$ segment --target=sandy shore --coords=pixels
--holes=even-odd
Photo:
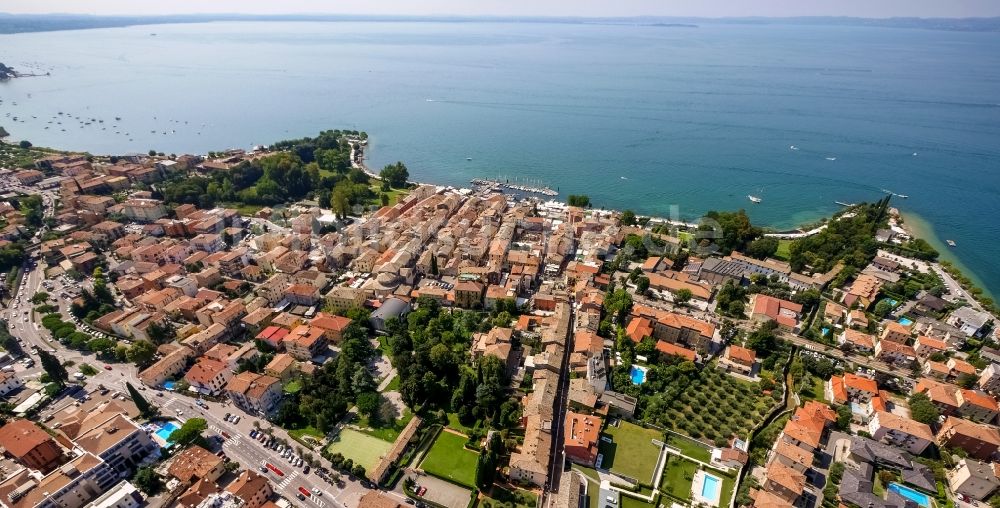
[[[939,260],[946,260],[957,268],[977,286],[983,289],[985,296],[996,299],[990,287],[986,285],[978,275],[961,262],[954,252],[954,248],[947,245],[935,232],[932,225],[922,217],[914,213],[899,211],[903,221],[902,228],[914,238],[921,238],[925,240],[940,253]]]

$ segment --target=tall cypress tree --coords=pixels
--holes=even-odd
[[[158,410],[149,403],[130,382],[126,382],[126,387],[130,396],[143,417],[147,419],[157,414]]]
[[[39,354],[43,370],[47,373],[52,382],[54,382],[61,386],[65,386],[68,379],[68,373],[58,358],[46,351],[40,349]]]

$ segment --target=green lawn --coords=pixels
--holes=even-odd
[[[373,424],[363,417],[358,427],[362,427],[361,431],[366,434],[380,439],[385,441],[394,442],[402,431],[414,416],[407,408],[402,417],[390,423],[376,422]]]
[[[499,485],[494,485],[490,493],[483,492],[484,498],[479,505],[483,508],[508,508],[512,506],[514,508],[535,508],[537,501],[537,495],[532,492],[523,489],[503,487]]]
[[[781,239],[779,241],[777,250],[774,256],[775,258],[783,260],[788,260],[790,257],[790,247],[793,240]]]
[[[729,476],[718,474],[716,471],[712,471],[712,474],[721,478],[722,480],[722,490],[720,496],[720,508],[725,508],[729,507],[731,498],[734,494],[735,486],[735,479]]]
[[[401,382],[399,375],[395,375],[383,391],[384,392],[399,391]]]
[[[676,498],[683,500],[690,500],[692,483],[694,474],[698,468],[697,464],[687,460],[671,455],[667,461],[661,485],[661,490],[666,493]]]
[[[603,455],[601,467],[635,479],[642,483],[649,483],[655,471],[656,463],[659,456],[659,448],[650,442],[655,439],[662,441],[664,438],[661,432],[651,429],[647,429],[621,420],[618,427],[607,426],[604,433],[612,438],[613,443],[599,442],[600,451]]]
[[[238,210],[241,216],[246,217],[251,217],[256,216],[256,214],[264,207],[260,205],[255,205],[243,203],[231,202],[233,203],[224,203],[220,206],[227,208],[232,208]]]
[[[302,387],[301,382],[297,380],[293,380],[285,384],[283,388],[284,392],[290,394],[298,392]]]
[[[677,449],[685,456],[708,463],[711,459],[711,451],[703,444],[694,440],[671,433],[667,433],[667,445]]]
[[[477,467],[478,457],[477,453],[463,447],[467,439],[443,430],[438,436],[419,467],[427,473],[463,486],[475,488],[475,472]]]
[[[355,463],[363,465],[368,471],[372,470],[381,456],[387,452],[392,447],[392,443],[351,429],[343,429],[328,448],[330,453],[341,453],[345,458],[349,458]]]
[[[464,425],[460,422],[456,413],[447,413],[448,421],[447,427],[462,433],[467,434],[472,430],[472,428]]]
[[[322,441],[324,435],[318,430],[311,426],[301,429],[295,429],[287,431],[290,437],[304,443],[309,443],[312,441],[304,439],[305,436],[309,436],[317,441]]]

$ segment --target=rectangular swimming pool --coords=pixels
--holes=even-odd
[[[920,492],[905,486],[898,483],[889,483],[888,486],[889,491],[895,492],[903,497],[912,501],[924,508],[931,508],[931,500],[929,496]]]
[[[911,319],[905,317],[901,317],[900,319],[899,317],[898,323],[904,326],[908,326],[914,323]]]
[[[709,474],[705,473],[702,485],[701,494],[702,497],[709,500],[719,500],[719,487],[721,482],[720,479]]]
[[[173,432],[180,428],[173,422],[167,422],[161,426],[155,433],[159,437],[164,441],[169,443],[171,441],[169,439]]]

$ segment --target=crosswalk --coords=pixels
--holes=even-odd
[[[278,489],[281,490],[287,487],[294,479],[298,477],[298,471],[294,471],[289,474],[286,474],[283,480],[278,483]]]

